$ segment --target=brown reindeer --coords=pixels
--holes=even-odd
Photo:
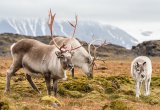
[[[38,88],[36,87],[31,78],[32,75],[35,76],[39,74],[43,75],[45,79],[46,84],[48,93],[48,95],[51,95],[51,79],[53,82],[53,89],[56,96],[57,90],[57,84],[58,80],[64,78],[64,70],[69,69],[70,69],[73,67],[71,61],[71,56],[72,56],[71,52],[72,50],[71,49],[67,50],[68,49],[64,45],[59,48],[58,48],[54,45],[47,45],[35,40],[31,39],[23,39],[15,43],[11,46],[11,55],[12,53],[13,62],[8,71],[7,70],[6,83],[5,92],[9,91],[10,89],[10,82],[11,78],[15,72],[19,70],[20,68],[24,68],[24,69],[26,73],[26,78],[34,90],[38,91],[39,92]]]

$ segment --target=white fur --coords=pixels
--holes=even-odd
[[[62,78],[62,80],[67,81],[66,69],[64,72],[64,78]]]
[[[80,48],[73,50],[74,53],[71,60],[73,61],[71,62],[75,65],[73,66],[80,67],[84,73],[88,76],[93,73],[93,69],[92,71],[93,65],[90,63],[94,60],[93,59],[85,49],[84,47],[80,47]],[[81,46],[80,42],[76,39],[74,38],[70,39],[70,38],[57,37],[53,39],[55,40],[55,41],[58,45],[62,45],[64,42],[67,46],[69,44],[73,47],[71,48],[75,48]],[[89,60],[90,58],[90,62],[86,62],[87,57]]]
[[[11,54],[13,57],[12,49],[16,43],[13,43],[10,48]]]
[[[140,56],[136,58],[132,61],[131,68],[131,74],[136,83],[136,97],[139,97],[140,93],[141,86],[143,81],[144,81],[145,91],[144,95],[147,96],[150,94],[150,85],[151,79],[152,69],[152,65],[151,61],[148,57],[144,56]],[[142,74],[146,77],[142,78],[140,74],[136,71],[135,66],[138,61],[139,64],[143,64],[145,61],[146,63],[143,67],[144,71],[140,73]]]

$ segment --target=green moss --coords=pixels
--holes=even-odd
[[[159,97],[149,96],[142,96],[142,99],[144,102],[149,104],[152,105],[160,104],[160,100]]]
[[[69,96],[74,98],[78,98],[83,97],[85,93],[88,93],[92,91],[93,89],[92,85],[89,84],[89,81],[83,78],[81,79],[73,79],[69,81],[65,82],[60,82],[58,92],[61,96]]]
[[[127,76],[110,76],[112,77],[107,77],[106,79],[111,81],[115,81],[120,83],[121,84],[132,84],[132,83],[131,79]]]
[[[52,104],[56,105],[55,104],[59,106],[61,106],[62,105],[60,101],[54,97],[52,96],[45,96],[41,98],[41,101],[47,103],[47,104],[51,104],[54,105]]]
[[[105,90],[105,93],[112,94],[110,93],[115,93],[116,91],[120,89],[120,83],[119,85],[118,81],[114,80],[110,81],[106,80],[108,81],[103,82],[103,86]]]
[[[105,93],[105,89],[100,85],[93,84],[94,91],[98,91],[100,93]]]
[[[151,83],[151,86],[159,86],[160,88],[160,77],[156,76],[158,77],[152,77],[151,81],[152,79]]]
[[[124,90],[123,93],[126,95],[135,96],[135,94],[133,90],[127,90],[129,91]]]
[[[78,91],[83,93],[87,93],[92,91],[93,89],[90,84],[86,83],[88,82],[83,82],[76,80],[78,81],[70,81],[66,82],[61,85],[62,86],[66,89],[70,91]]]
[[[13,100],[17,100],[22,97],[18,94],[16,93],[12,93],[14,94],[10,94],[9,97],[15,99]]]
[[[58,93],[62,96],[69,96],[73,98],[80,98],[84,96],[85,95],[78,91],[70,91],[64,88],[65,87],[60,87],[58,91]]]
[[[9,104],[8,103],[4,101],[0,101],[0,110],[9,110]]]
[[[130,110],[132,109],[128,107],[123,101],[119,100],[114,100],[116,101],[112,101],[110,104],[110,108],[113,110]]]
[[[117,99],[121,97],[119,94],[113,94],[108,98],[112,100],[113,100]]]
[[[105,93],[106,93],[110,94],[115,92],[117,90],[113,87],[108,87],[105,89]]]
[[[80,98],[84,96],[85,95],[77,91],[69,91],[68,94],[70,97],[76,98]]]

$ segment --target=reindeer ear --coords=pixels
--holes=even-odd
[[[56,51],[55,54],[56,54],[58,58],[62,58],[62,55],[60,51]]]
[[[146,63],[145,61],[143,64],[143,67]]]

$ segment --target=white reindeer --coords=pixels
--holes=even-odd
[[[144,56],[140,56],[136,58],[132,61],[131,68],[131,72],[132,76],[136,82],[136,97],[139,97],[140,93],[141,86],[143,81],[144,81],[145,91],[144,95],[146,96],[150,95],[150,83],[151,81],[152,67],[151,61],[148,57]]]

